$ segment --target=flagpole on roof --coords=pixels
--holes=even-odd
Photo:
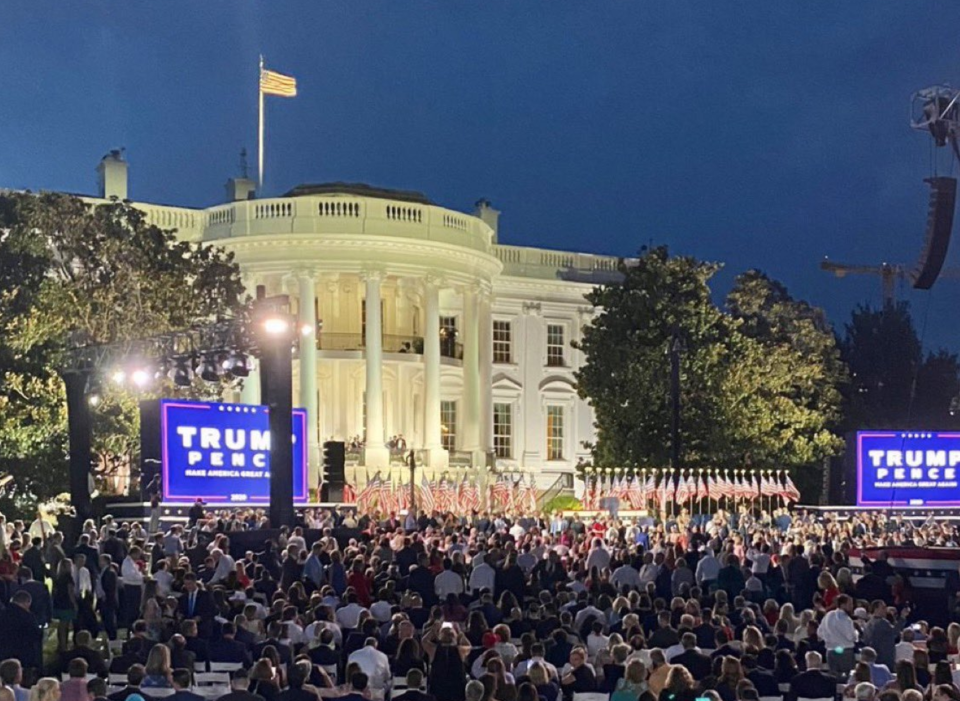
[[[264,67],[264,59],[262,53],[259,58],[258,88],[259,104],[258,137],[258,194],[262,197],[264,164],[264,94],[261,85],[261,80]]]

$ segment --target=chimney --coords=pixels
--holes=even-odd
[[[115,198],[121,201],[128,199],[128,166],[123,157],[123,149],[114,149],[104,156],[98,165],[97,170],[99,177],[99,197],[106,199]]]
[[[500,211],[493,208],[488,200],[482,198],[476,202],[474,215],[479,218],[491,228],[493,232],[493,243],[497,243],[498,239],[498,222]]]
[[[242,177],[237,178],[230,178],[226,183],[226,197],[228,202],[240,201],[254,199],[256,192],[256,184],[248,178]]]

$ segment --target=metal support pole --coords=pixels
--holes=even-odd
[[[676,329],[672,335],[670,346],[671,384],[672,417],[671,434],[671,468],[677,471],[681,466],[681,438],[680,431],[681,409],[680,376],[680,354],[682,350],[682,344]]]
[[[79,535],[83,522],[91,516],[91,500],[89,484],[92,459],[91,443],[92,423],[90,407],[86,394],[86,389],[90,373],[82,371],[64,373],[63,378],[66,389],[68,417],[69,452],[69,485],[72,505],[75,511],[75,535]],[[74,543],[70,542],[68,546],[72,547]]]

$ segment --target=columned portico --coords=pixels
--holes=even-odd
[[[366,414],[365,433],[364,463],[367,467],[378,468],[385,468],[389,466],[389,451],[385,445],[385,439],[383,413],[383,373],[382,366],[383,358],[382,335],[381,294],[382,270],[365,270],[361,276],[365,284],[365,333],[364,337],[366,382],[365,389]]]
[[[424,374],[423,431],[427,465],[434,469],[445,469],[449,463],[449,456],[441,443],[441,360],[439,310],[439,293],[440,279],[429,275],[423,279],[424,315],[425,315],[423,352]]]
[[[301,329],[300,348],[300,402],[307,412],[307,425],[306,436],[308,448],[308,488],[313,489],[319,484],[320,466],[319,402],[317,384],[317,359],[316,336],[317,319],[315,297],[315,272],[309,269],[301,269],[296,272],[299,290],[299,321]]]

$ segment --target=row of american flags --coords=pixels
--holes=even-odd
[[[481,489],[476,482],[465,475],[460,481],[444,476],[437,480],[429,480],[425,474],[414,488],[417,509],[431,513],[435,511],[468,513],[481,508],[482,500]],[[383,478],[379,471],[357,494],[350,484],[344,490],[344,503],[356,503],[359,512],[397,513],[410,509],[411,490],[410,484]],[[492,511],[533,512],[537,510],[538,491],[532,477],[525,481],[522,476],[515,481],[501,474],[496,481],[487,486],[487,508]]]
[[[692,473],[687,475],[664,472],[643,478],[635,475],[631,477],[597,476],[587,479],[582,505],[585,510],[600,509],[600,499],[604,497],[619,497],[621,504],[628,504],[635,509],[646,508],[650,503],[662,507],[672,503],[681,504],[705,499],[754,500],[766,497],[778,497],[787,503],[799,501],[799,491],[790,477],[785,471],[752,474],[733,471],[699,474]]]

